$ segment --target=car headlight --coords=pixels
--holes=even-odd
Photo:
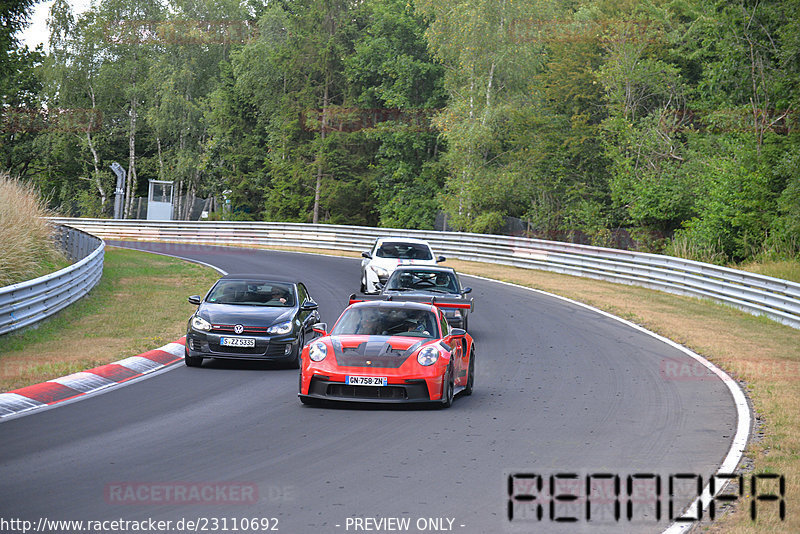
[[[379,266],[374,265],[370,268],[380,277],[387,277],[390,275],[390,271],[386,268]]]
[[[211,324],[199,316],[196,315],[192,317],[191,324],[192,328],[196,330],[203,331],[210,331],[212,327]]]
[[[309,356],[313,361],[317,362],[322,361],[326,357],[327,353],[327,348],[325,344],[318,341],[313,343],[309,347]]]
[[[286,322],[277,324],[272,326],[267,329],[267,333],[272,334],[286,334],[291,332],[292,328],[292,324],[291,320]]]
[[[436,347],[430,346],[421,350],[418,355],[417,359],[419,364],[425,366],[429,366],[436,362],[440,355],[439,351]]]

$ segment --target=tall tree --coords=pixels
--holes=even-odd
[[[75,20],[69,4],[66,0],[58,0],[51,6],[48,22],[50,30],[49,53],[41,74],[46,83],[46,97],[50,106],[76,116],[74,127],[68,130],[51,132],[50,135],[74,135],[82,153],[89,153],[91,169],[89,178],[100,197],[100,212],[105,213],[111,179],[110,173],[105,169],[100,154],[103,134],[97,135],[101,129],[104,104],[109,96],[99,77],[104,58],[104,25],[97,12],[91,9]]]
[[[23,28],[27,22],[33,5],[36,3],[36,0],[0,0],[0,80],[13,73],[16,67],[14,57],[18,42],[16,32]]]
[[[107,40],[105,49],[106,61],[114,65],[113,70],[107,68],[104,76],[116,78],[122,84],[125,105],[122,111],[127,114],[128,164],[126,179],[124,217],[129,218],[132,214],[133,202],[138,186],[136,137],[140,127],[139,118],[143,111],[142,107],[145,103],[144,87],[152,60],[153,45],[146,41],[148,25],[155,21],[163,21],[163,5],[157,0],[103,0],[99,7],[99,15],[108,26],[110,36]]]
[[[417,5],[430,21],[427,35],[433,51],[446,68],[445,83],[449,98],[448,106],[438,119],[437,124],[447,141],[448,153],[445,157],[450,173],[448,180],[448,195],[445,206],[452,217],[452,224],[458,228],[479,231],[493,231],[502,223],[502,216],[521,209],[519,190],[525,187],[526,178],[523,171],[508,166],[507,125],[509,119],[525,101],[529,93],[528,80],[541,69],[541,46],[516,37],[512,30],[515,24],[527,24],[538,10],[547,19],[547,4],[536,2],[513,2],[509,0],[485,0],[477,2],[421,0]]]

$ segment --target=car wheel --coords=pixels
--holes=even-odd
[[[362,278],[360,282],[360,291],[362,294],[366,294],[366,285],[364,279]]]
[[[301,365],[301,360],[302,348],[304,344],[304,334],[305,333],[301,332],[298,338],[298,342],[297,346],[294,351],[294,357],[290,363],[290,368],[295,369],[299,369]]]
[[[185,357],[185,365],[189,367],[200,367],[202,363],[203,359],[202,357],[197,357],[186,354]]]
[[[446,391],[443,391],[442,398],[441,408],[448,408],[452,405],[454,397],[454,386],[453,377],[452,364],[450,364],[447,369],[444,387]]]
[[[317,403],[316,399],[311,398],[302,396],[300,397],[299,397],[302,404],[307,405],[316,405]]]
[[[462,328],[466,331],[468,331],[468,315],[466,315],[463,317],[462,324]]]
[[[473,347],[470,353],[468,372],[468,378],[467,383],[463,391],[463,395],[468,396],[472,394],[474,385],[474,370],[475,352]]]

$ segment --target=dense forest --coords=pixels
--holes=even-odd
[[[526,221],[531,235],[546,237],[580,232],[597,245],[611,244],[617,229],[628,230],[637,248],[715,262],[733,262],[756,258],[797,258],[800,253],[800,139],[797,113],[800,100],[800,3],[795,0],[171,0],[97,0],[92,8],[76,17],[66,0],[56,0],[49,15],[50,41],[47,49],[28,50],[7,33],[0,34],[0,46],[8,50],[0,62],[0,169],[40,187],[53,208],[68,216],[112,216],[116,178],[108,165],[118,161],[127,171],[125,217],[134,216],[133,197],[147,195],[148,180],[175,180],[177,195],[228,200],[228,209],[211,213],[212,218],[329,223],[431,229],[439,211],[456,230],[493,233],[511,216]],[[30,1],[6,0],[13,8],[3,28],[18,26]],[[177,218],[189,217],[188,202],[178,208]]]

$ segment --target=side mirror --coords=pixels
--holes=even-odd
[[[316,324],[312,325],[312,330],[316,333],[321,334],[319,335],[326,336],[327,334],[327,324],[325,323],[314,323]]]
[[[371,253],[369,251],[365,251],[361,253],[361,256],[364,258],[371,259],[372,257]]]
[[[202,297],[198,295],[194,295],[189,297],[187,299],[190,304],[196,305],[200,305],[202,300]]]
[[[446,261],[446,257],[444,256],[438,256],[436,260],[437,264],[438,263]]]
[[[312,300],[308,299],[303,302],[303,303],[300,308],[301,311],[312,311],[318,309],[318,304]]]
[[[454,337],[463,336],[467,334],[466,330],[459,328],[452,328],[450,332],[450,335]]]
[[[463,288],[461,292],[463,294],[467,294],[473,291],[471,287],[465,287],[467,288]]]

